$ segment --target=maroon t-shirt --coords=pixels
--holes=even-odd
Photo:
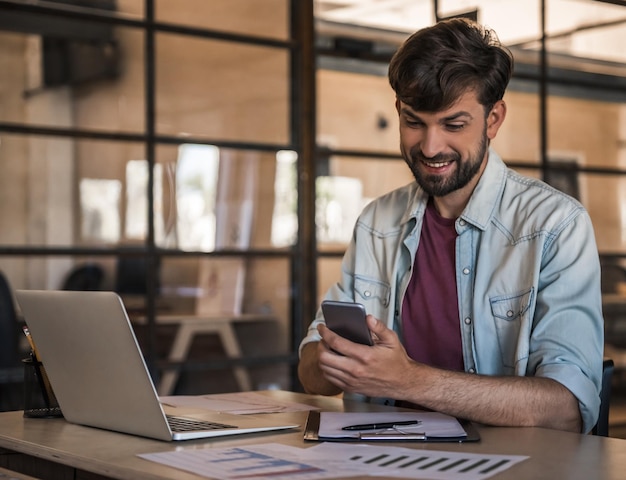
[[[441,217],[437,211],[431,198],[428,203],[424,218],[420,240],[412,274],[403,302],[402,312],[403,332],[403,341],[408,354],[414,360],[433,366],[459,371],[464,370],[459,318],[455,271],[455,243],[457,235],[455,228],[455,220]]]

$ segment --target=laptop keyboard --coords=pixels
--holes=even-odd
[[[167,415],[166,417],[172,431],[175,432],[201,431],[223,429],[239,428],[237,426],[207,421],[193,419],[173,416]]]

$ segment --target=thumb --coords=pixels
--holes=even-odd
[[[390,340],[389,335],[393,333],[392,331],[388,329],[384,323],[380,321],[375,317],[369,313],[366,320],[367,320],[368,327],[372,333],[374,338],[377,338],[379,342],[385,343]]]

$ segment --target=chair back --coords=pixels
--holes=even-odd
[[[611,359],[604,359],[603,363],[602,384],[600,397],[601,399],[598,421],[596,425],[592,430],[592,434],[607,437],[609,434],[609,412],[611,392],[612,379],[614,368],[614,361]]]
[[[62,288],[63,290],[84,291],[88,291],[101,290],[104,277],[104,270],[100,265],[92,264],[80,265],[73,270],[72,270],[65,280]]]
[[[0,272],[0,368],[10,368],[19,365],[20,361],[18,351],[18,333],[19,335],[17,316],[15,305],[11,289],[8,281],[3,272]]]

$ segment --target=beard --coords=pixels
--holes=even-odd
[[[402,150],[402,154],[414,177],[419,186],[430,196],[441,197],[460,189],[466,186],[479,172],[489,144],[485,128],[483,131],[482,137],[477,149],[463,162],[460,153],[439,154],[432,157],[425,157],[417,146],[411,150],[409,154]],[[454,162],[457,168],[450,175],[428,174],[424,173],[420,168],[421,162],[435,162],[439,163]]]

